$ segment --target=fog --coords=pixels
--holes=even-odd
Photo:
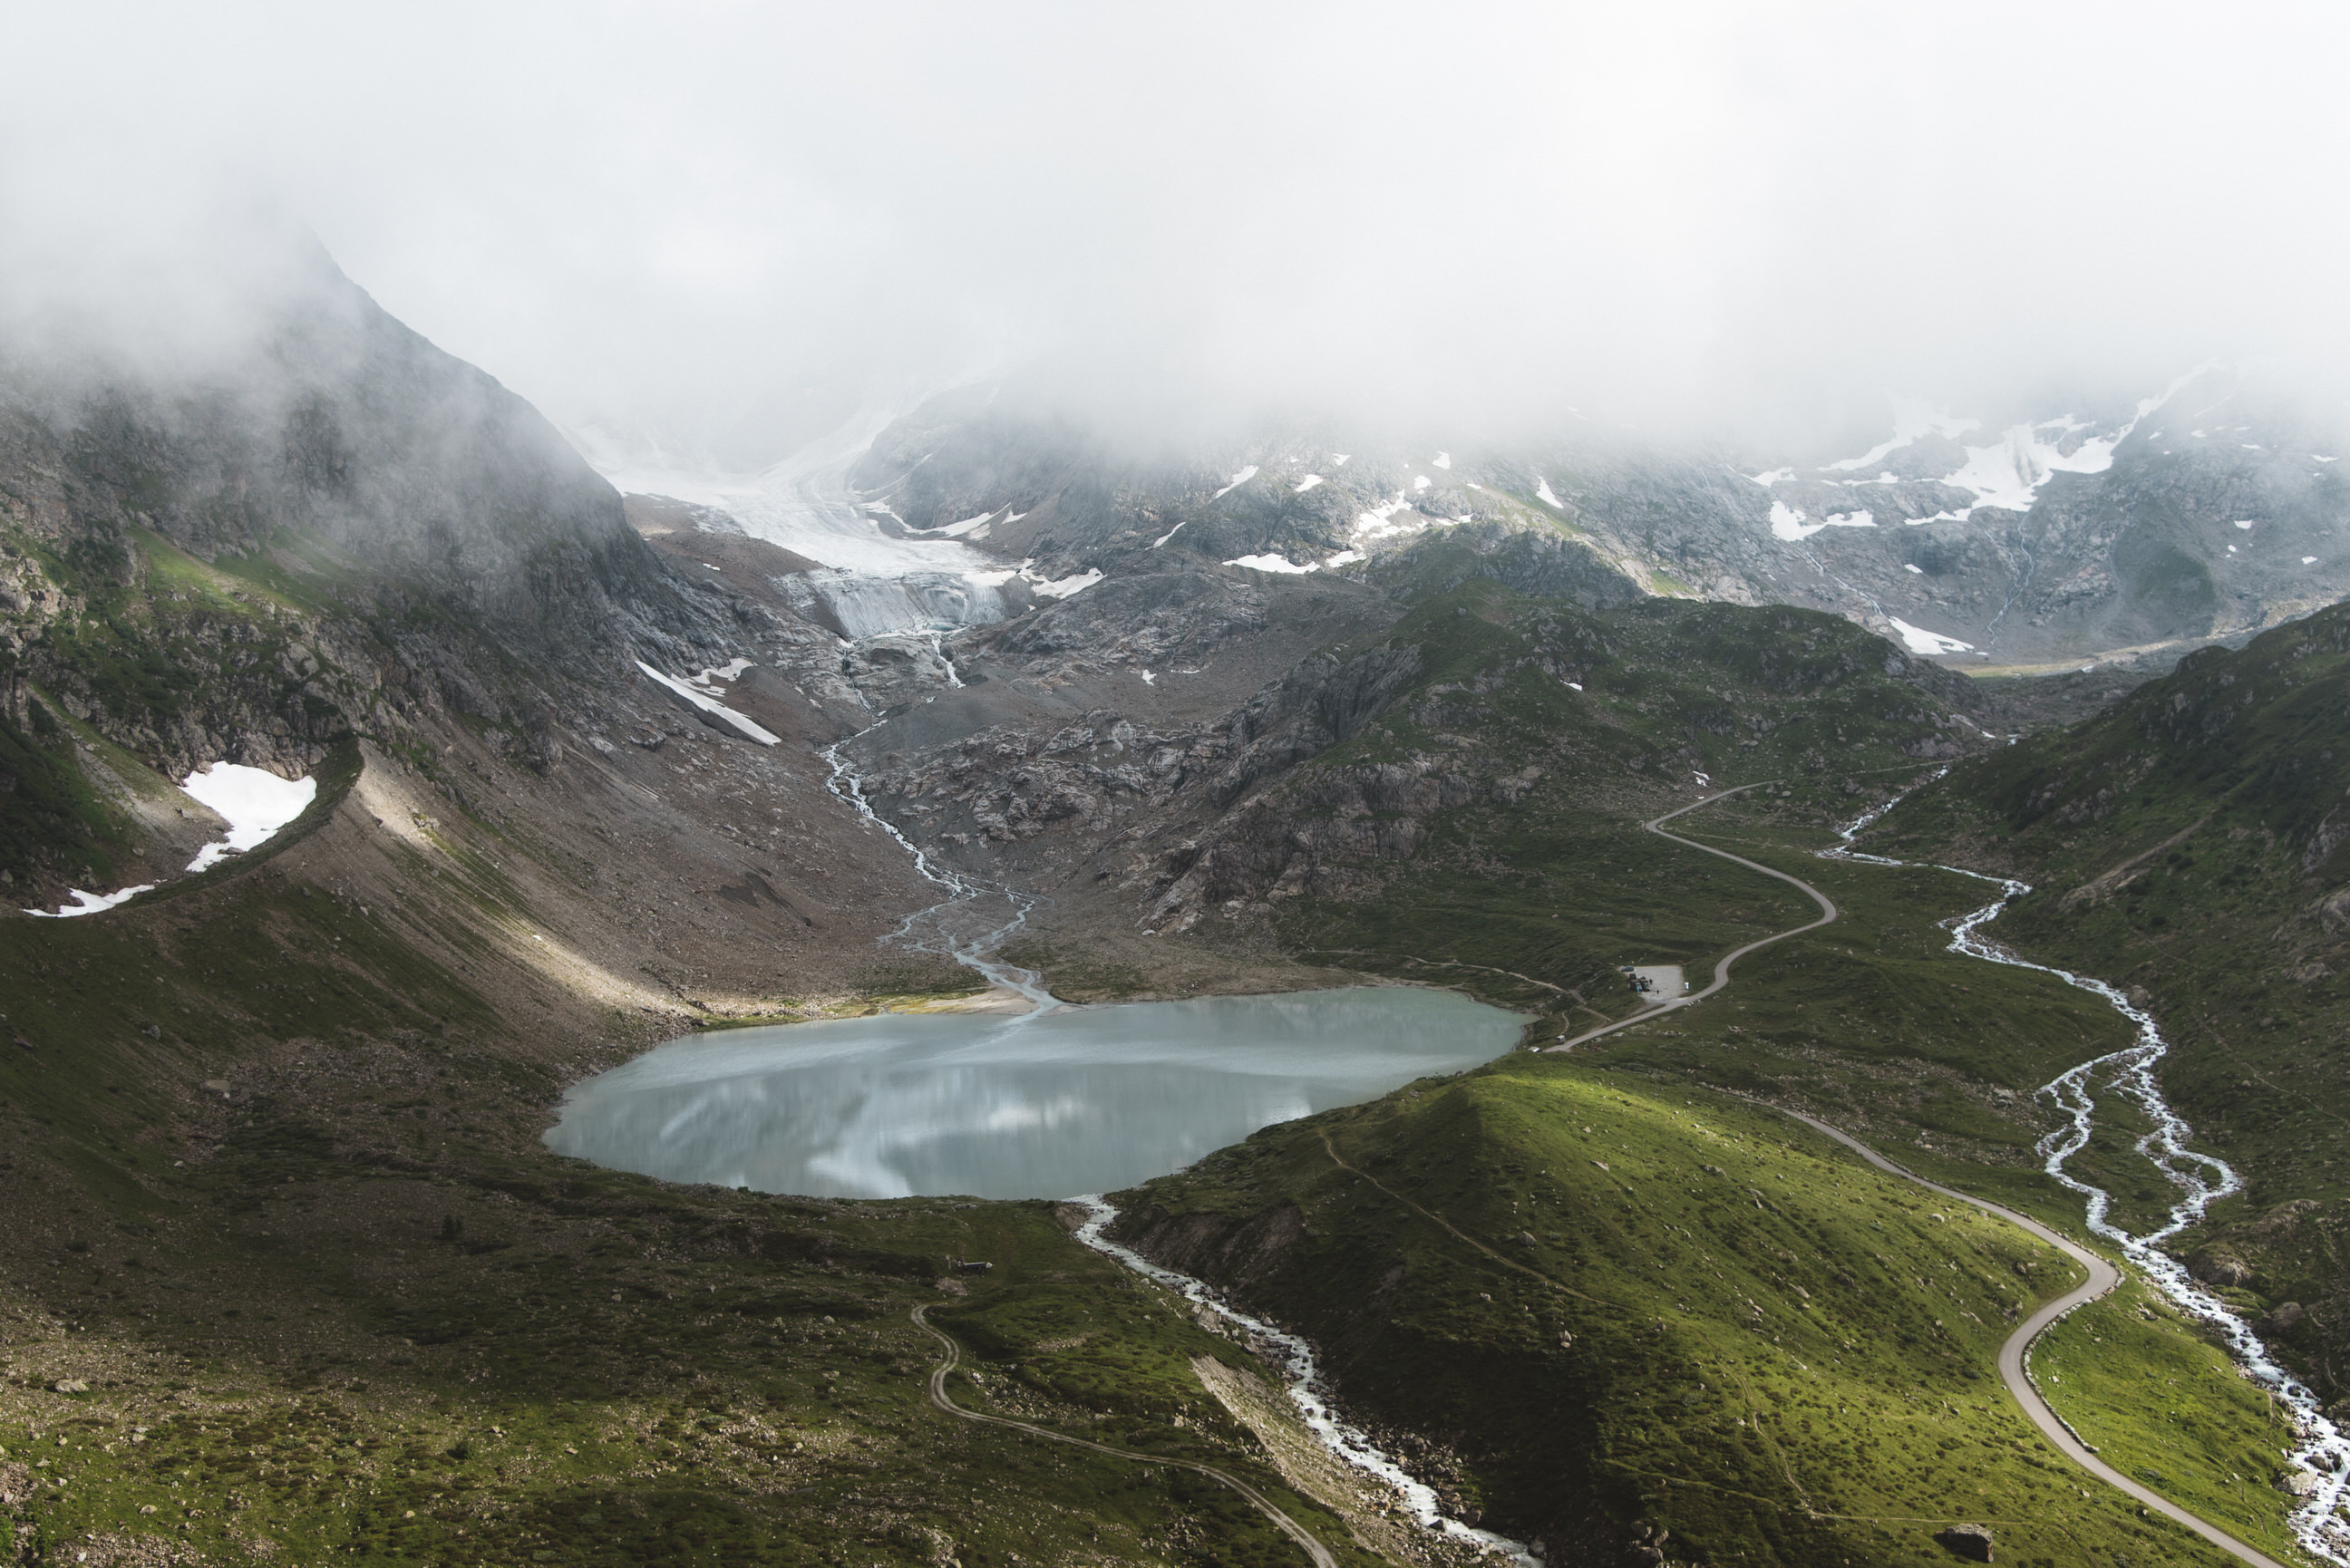
[[[268,276],[240,226],[305,224],[389,310],[521,391],[583,438],[736,469],[771,461],[861,407],[905,405],[931,389],[1017,371],[1137,420],[1274,410],[1483,429],[1538,427],[1575,409],[1654,426],[1730,424],[1771,434],[1879,421],[1887,393],[1993,401],[2057,387],[2107,399],[2146,390],[2205,358],[2335,362],[2350,336],[2338,275],[2350,124],[2337,75],[2350,21],[2329,5],[681,5],[11,6],[0,39],[16,69],[0,112],[0,268],[12,321],[104,320],[128,342],[235,335],[230,281]]]

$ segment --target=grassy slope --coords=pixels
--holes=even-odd
[[[1243,1469],[1336,1546],[1345,1532],[1324,1511],[1288,1493],[1190,1370],[1191,1355],[1239,1354],[1087,1251],[1035,1205],[822,1204],[660,1184],[556,1158],[535,1140],[584,1019],[521,1024],[342,900],[289,890],[252,869],[98,920],[0,922],[7,1028],[25,1044],[0,1050],[0,1237],[8,1282],[0,1292],[0,1463],[68,1480],[0,1518],[0,1537],[36,1562],[130,1537],[161,1536],[223,1562],[280,1553],[478,1562],[1010,1563],[1015,1553],[1155,1563],[1288,1561],[1263,1520],[1174,1476],[954,1422],[926,1406],[929,1343],[904,1317],[917,1301],[959,1303],[945,1320],[1022,1370],[961,1398]],[[1117,1334],[1047,1383],[1024,1336],[1032,1324],[1097,1318]],[[988,1258],[997,1269],[942,1296],[947,1257]]]
[[[1638,1521],[1669,1527],[1677,1560],[1924,1564],[1946,1560],[1931,1530],[1965,1520],[1996,1524],[2003,1562],[2220,1561],[2166,1524],[2143,1522],[2117,1494],[2082,1491],[1999,1389],[1988,1366],[2012,1315],[2072,1282],[2070,1265],[2014,1231],[1887,1179],[1765,1110],[1696,1088],[1642,1082],[1585,1062],[1522,1056],[1462,1079],[1430,1082],[1377,1105],[1283,1126],[1135,1195],[1134,1227],[1148,1235],[1165,1211],[1247,1220],[1295,1204],[1305,1231],[1267,1264],[1245,1234],[1234,1251],[1258,1260],[1247,1295],[1315,1334],[1355,1407],[1443,1440],[1460,1467],[1461,1494],[1505,1528],[1541,1532],[1572,1561],[1606,1561],[1608,1538],[1627,1543]]]

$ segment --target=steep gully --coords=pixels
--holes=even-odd
[[[2152,1070],[2168,1049],[2151,1016],[2106,982],[2012,956],[1980,932],[2029,886],[1944,866],[1938,868],[2000,886],[2000,898],[1950,922],[1952,951],[1990,962],[2038,971],[2099,995],[2139,1029],[2133,1045],[2073,1067],[2041,1089],[2067,1120],[2038,1146],[2047,1175],[2087,1199],[2085,1222],[2093,1234],[2116,1246],[2170,1300],[2221,1334],[2246,1376],[2284,1402],[2302,1438],[2287,1462],[2310,1486],[2292,1521],[2303,1550],[2329,1563],[2350,1565],[2350,1533],[2337,1515],[2350,1481],[2350,1440],[2321,1412],[2314,1394],[2273,1361],[2241,1316],[2198,1284],[2160,1246],[2199,1221],[2211,1202],[2241,1189],[2241,1180],[2223,1160],[2186,1147],[2192,1128],[2167,1105]],[[1076,1199],[1090,1211],[1076,1239],[1224,1319],[1283,1371],[1306,1427],[1339,1458],[1387,1485],[1422,1527],[1484,1548],[1522,1565],[1537,1563],[1525,1545],[1443,1515],[1435,1494],[1339,1415],[1307,1341],[1236,1309],[1207,1283],[1155,1264],[1103,1234],[1118,1213],[1097,1194]],[[2042,1397],[2029,1367],[2029,1348],[2050,1324],[2114,1289],[2122,1276],[2110,1262],[2025,1215],[1918,1177],[1834,1127],[1801,1112],[1770,1106],[1844,1145],[1875,1168],[2007,1220],[2067,1254],[2086,1270],[2085,1282],[2034,1313],[2003,1343],[1997,1362],[2002,1383],[2052,1444],[2081,1468],[2256,1568],[2283,1565],[2117,1472],[2097,1457]],[[906,848],[920,875],[950,894],[941,903],[907,917],[893,936],[914,950],[941,953],[1031,1000],[1039,1012],[1059,1005],[1032,972],[994,962],[985,956],[1024,924],[1033,898],[940,867],[868,804],[841,742],[822,753],[833,772],[827,787]],[[2065,1164],[2089,1143],[2101,1079],[2138,1106],[2155,1126],[2136,1147],[2182,1195],[2161,1229],[2135,1236],[2110,1223],[2111,1195],[2068,1173]],[[1819,905],[1820,918],[1747,944],[1721,958],[1706,987],[1547,1048],[1564,1052],[1725,990],[1738,959],[1838,919],[1837,906],[1815,887],[1783,871],[1666,830],[1665,823],[1774,780],[1721,790],[1643,824],[1648,831],[1794,886]],[[941,1409],[1091,1448],[1102,1446],[954,1407],[942,1389],[955,1353],[951,1342],[925,1322],[920,1324],[948,1346],[948,1359],[932,1376],[932,1399]],[[996,898],[1011,906],[1011,917],[976,938],[957,939],[950,923],[954,912]],[[1190,1466],[1236,1488],[1322,1563],[1327,1552],[1253,1490],[1211,1467]],[[1821,856],[1888,867],[1907,864],[1851,850],[1854,839],[1902,797],[1898,796],[1840,830],[1842,844]]]

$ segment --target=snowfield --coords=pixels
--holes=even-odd
[[[1828,527],[1875,527],[1874,514],[1866,510],[1830,514],[1818,521],[1811,521],[1804,511],[1774,500],[1770,512],[1770,528],[1774,537],[1788,542],[1798,542]]]
[[[186,793],[224,818],[230,826],[228,834],[218,843],[206,846],[186,869],[192,873],[203,871],[227,856],[255,848],[300,815],[316,798],[316,778],[289,781],[261,769],[222,762],[189,775],[181,785]]]
[[[1936,656],[1960,652],[1974,651],[1974,645],[1914,626],[1898,618],[1888,618],[1890,623],[1910,652],[1922,655]]]
[[[718,702],[691,683],[665,674],[639,659],[636,665],[648,678],[685,699],[695,707],[721,719],[747,738],[765,745],[780,744],[780,738],[748,718]]]

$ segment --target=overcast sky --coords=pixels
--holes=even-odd
[[[2054,379],[2145,385],[2211,353],[2337,356],[2350,337],[2342,282],[2350,129],[2344,6],[2197,4],[1557,5],[669,4],[19,4],[0,14],[0,188],[20,284],[40,248],[255,192],[299,213],[385,306],[572,424],[670,433],[747,461],[856,402],[1042,360],[1115,387],[1477,421],[1586,400],[1645,420],[1831,406],[1898,390],[1961,398]]]

